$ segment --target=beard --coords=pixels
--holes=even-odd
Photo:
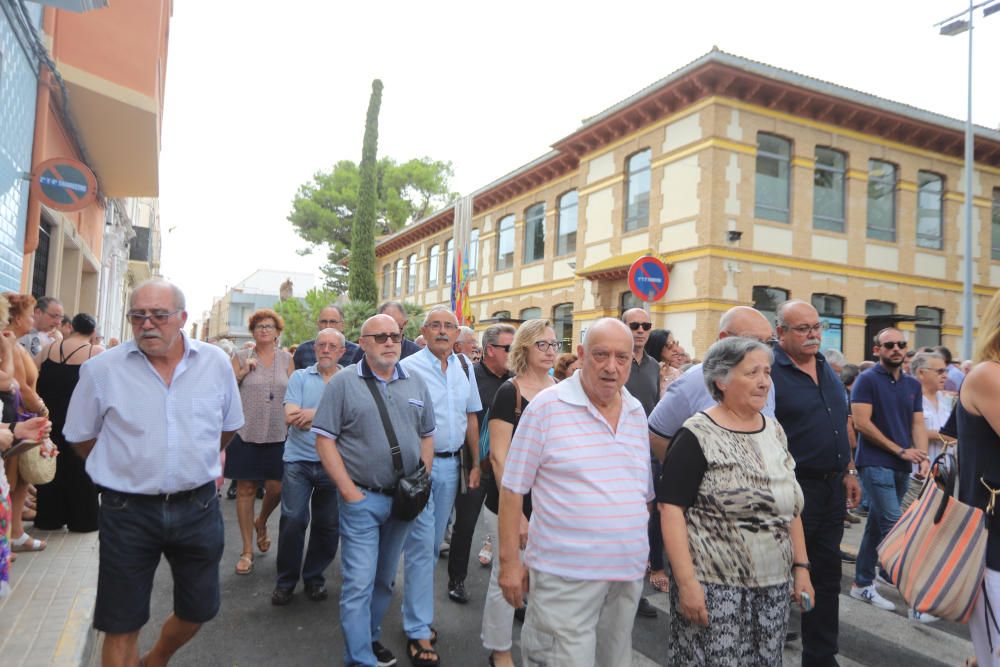
[[[880,356],[881,362],[886,366],[893,369],[899,368],[902,364],[905,357],[895,360],[887,356]]]

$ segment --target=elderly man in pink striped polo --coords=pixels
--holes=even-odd
[[[642,405],[623,388],[631,369],[633,339],[623,322],[606,317],[589,328],[578,351],[582,371],[535,396],[522,415],[508,452],[500,498],[500,585],[507,600],[516,607],[522,607],[530,570],[531,600],[521,635],[522,653],[526,665],[620,666],[630,664],[632,627],[641,592],[648,551],[647,527],[649,502],[654,498],[647,423]],[[519,558],[519,522],[523,495],[531,491],[533,506],[523,564]]]

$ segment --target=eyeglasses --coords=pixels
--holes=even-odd
[[[361,337],[372,337],[377,344],[383,344],[390,339],[394,343],[399,343],[403,335],[399,333],[379,333],[377,334],[362,334]]]
[[[323,325],[332,325],[341,324],[343,320],[325,319],[321,319],[323,320],[318,320],[318,324]]]
[[[889,341],[881,344],[881,346],[888,350],[891,350],[895,348],[902,350],[907,347],[907,341]]]
[[[945,376],[947,373],[947,369],[938,369],[922,368],[918,370],[932,372],[940,376]]]
[[[457,329],[457,325],[451,322],[432,321],[426,324],[425,326],[434,331],[441,330],[442,328],[448,331],[452,331]]]
[[[153,311],[147,314],[145,311],[129,311],[127,316],[131,324],[135,326],[142,326],[147,320],[151,320],[153,324],[161,325],[167,322],[170,317],[180,312],[179,310],[170,312],[160,311]]]
[[[631,322],[627,324],[632,331],[637,331],[641,327],[643,331],[649,331],[653,325],[649,322]]]
[[[818,333],[829,329],[829,322],[821,322],[813,325],[809,325],[805,324],[792,327],[786,327],[790,330],[803,335],[810,333]]]
[[[335,343],[314,343],[314,347],[318,349],[337,349],[342,346]]]
[[[254,327],[255,330],[260,331],[268,331],[275,330],[276,326],[272,324],[262,324]]]
[[[509,353],[510,352],[511,344],[503,345],[488,343],[491,347],[501,349],[505,352]]]
[[[547,350],[558,350],[560,347],[560,343],[557,341],[536,341],[534,344],[539,351],[544,352]]]

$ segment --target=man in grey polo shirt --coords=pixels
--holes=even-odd
[[[396,664],[394,656],[379,642],[380,624],[391,597],[400,553],[411,524],[391,516],[392,495],[397,479],[385,431],[377,407],[365,383],[373,382],[381,393],[401,450],[405,475],[413,472],[421,461],[430,472],[433,462],[434,409],[428,390],[420,378],[406,373],[399,365],[401,332],[393,318],[383,314],[367,319],[361,330],[362,359],[335,375],[328,384],[312,421],[319,455],[324,468],[339,490],[342,584],[340,609],[341,624],[345,639],[345,664],[371,666]]]

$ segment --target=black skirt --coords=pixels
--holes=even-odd
[[[246,443],[237,433],[225,450],[226,456],[224,475],[228,479],[249,481],[266,480],[281,480],[283,475],[283,460],[284,442],[264,443]]]

